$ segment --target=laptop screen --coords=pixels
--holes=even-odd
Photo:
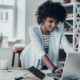
[[[78,80],[80,77],[80,53],[69,53],[66,58],[66,59],[63,72],[62,74],[62,78],[61,76],[62,80],[70,80],[68,79],[73,80],[75,80],[73,79]]]

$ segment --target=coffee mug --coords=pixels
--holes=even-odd
[[[8,61],[7,59],[3,59],[1,60],[0,61],[0,69],[4,69],[2,70],[6,69],[4,70],[8,69],[8,64],[9,66]]]

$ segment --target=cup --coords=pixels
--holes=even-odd
[[[0,69],[3,70],[7,70],[8,68],[8,60],[4,59],[2,60],[0,60]]]

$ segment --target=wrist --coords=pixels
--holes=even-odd
[[[56,72],[54,71],[59,67],[55,66],[54,67],[52,70],[52,72]]]

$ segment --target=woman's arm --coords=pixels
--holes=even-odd
[[[54,65],[48,57],[49,56],[45,55],[42,57],[43,62],[48,66],[48,68],[52,70],[52,72],[62,72],[62,69],[64,68],[59,68]]]
[[[49,68],[52,70],[56,67],[55,66],[51,61],[46,54],[42,57],[42,60],[48,67]]]

